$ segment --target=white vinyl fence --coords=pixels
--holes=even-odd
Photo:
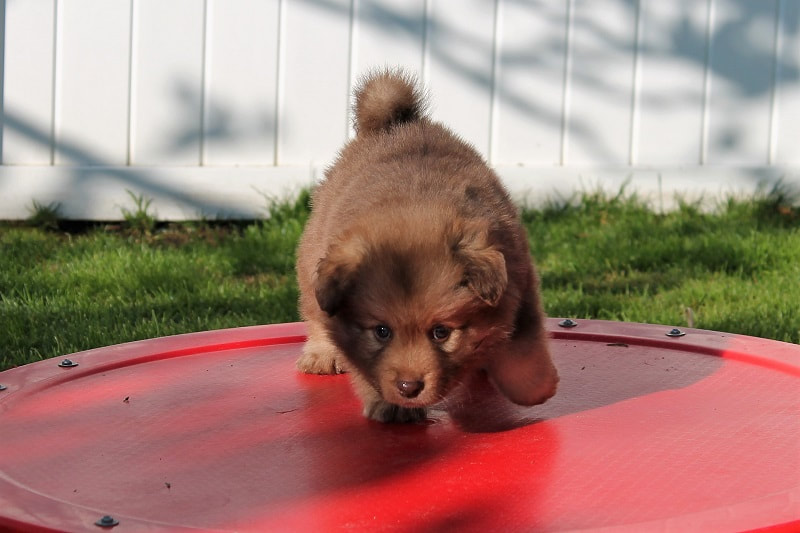
[[[534,202],[584,189],[618,190],[623,184],[650,197],[658,207],[671,202],[676,192],[690,197],[751,191],[780,182],[792,188],[800,183],[800,0],[0,0],[1,57],[0,219],[26,218],[33,204],[59,204],[62,216],[84,219],[115,219],[139,197],[151,200],[159,219],[263,216],[268,198],[285,196],[319,179],[343,142],[351,135],[349,101],[360,76],[370,68],[400,65],[416,73],[430,91],[432,113],[476,146],[521,201]]]

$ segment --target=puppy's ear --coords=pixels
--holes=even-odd
[[[329,247],[325,256],[319,261],[314,278],[315,297],[321,309],[330,316],[334,316],[343,306],[348,291],[352,288],[362,256],[362,244],[355,239],[337,241]]]
[[[488,230],[488,224],[483,221],[470,221],[455,230],[455,241],[453,247],[456,260],[464,266],[464,283],[476,293],[479,298],[492,307],[497,305],[505,292],[508,281],[505,258],[502,253],[489,243]]]

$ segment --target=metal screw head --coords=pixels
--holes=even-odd
[[[7,386],[0,384],[0,391],[6,390],[7,388]]]
[[[57,366],[64,368],[69,368],[78,366],[79,364],[69,359],[65,359]]]
[[[673,328],[673,329],[666,333],[666,336],[671,337],[681,337],[685,335],[685,332],[684,332],[677,328]]]
[[[559,326],[565,328],[571,328],[575,327],[579,324],[571,319],[566,319],[558,323]]]
[[[115,526],[119,524],[119,521],[108,515],[106,515],[101,518],[95,522],[95,525],[105,528],[110,528]]]

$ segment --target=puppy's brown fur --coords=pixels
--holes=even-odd
[[[527,406],[543,402],[555,394],[558,377],[548,352],[536,274],[530,258],[526,235],[505,189],[477,152],[444,127],[426,117],[422,97],[411,78],[399,71],[385,71],[367,78],[356,93],[356,138],[346,145],[313,196],[313,211],[299,246],[297,266],[301,314],[308,324],[309,339],[297,364],[303,372],[324,374],[348,371],[364,406],[364,416],[381,421],[414,421],[425,417],[425,408],[442,400],[472,373],[485,369],[498,389],[513,402]]]

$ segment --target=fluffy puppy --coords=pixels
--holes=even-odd
[[[478,153],[444,126],[427,118],[422,95],[411,77],[399,71],[383,71],[365,79],[355,94],[355,138],[345,146],[313,195],[313,208],[298,249],[297,269],[301,313],[308,326],[308,340],[296,365],[303,372],[321,374],[349,372],[367,418],[385,422],[406,422],[424,419],[426,407],[441,401],[476,372],[485,371],[496,387],[515,404],[532,405],[544,402],[555,393],[559,377],[549,354],[538,290],[538,280],[530,256],[526,234],[508,194]]]

